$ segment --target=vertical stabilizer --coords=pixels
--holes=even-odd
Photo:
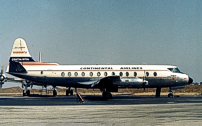
[[[25,41],[21,38],[17,38],[14,42],[10,58],[9,62],[34,62],[34,61],[29,52]]]

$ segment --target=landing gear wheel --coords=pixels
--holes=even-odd
[[[27,90],[23,90],[23,96],[30,96],[30,90],[25,91]]]
[[[169,98],[173,98],[173,94],[171,93],[169,93],[168,96]]]
[[[70,90],[70,95],[73,95],[73,90]]]
[[[30,90],[27,90],[26,92],[27,96],[30,96]]]
[[[70,95],[69,94],[69,90],[66,90],[66,96]]]
[[[26,96],[26,92],[25,94],[23,89],[23,96]]]
[[[53,95],[54,97],[57,96],[57,91],[55,90],[53,90]]]
[[[112,98],[112,94],[109,92],[103,92],[102,94],[104,99],[111,99]]]
[[[107,93],[107,98],[110,99],[112,98],[112,94],[111,93]]]

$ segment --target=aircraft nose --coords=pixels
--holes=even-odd
[[[194,81],[193,80],[190,76],[189,79],[188,84],[190,84]]]

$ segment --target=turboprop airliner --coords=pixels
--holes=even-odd
[[[30,85],[52,85],[54,90],[53,91],[53,96],[57,96],[56,86],[70,87],[66,92],[66,95],[73,94],[71,88],[75,88],[76,93],[78,88],[97,88],[101,91],[104,98],[112,98],[111,92],[118,92],[118,88],[156,88],[156,97],[160,97],[161,87],[170,87],[170,92],[167,97],[173,97],[172,90],[181,88],[193,82],[193,79],[188,76],[180,71],[177,66],[167,65],[60,65],[56,63],[36,62],[31,56],[28,50],[26,43],[22,38],[17,38],[14,42],[8,66],[6,71],[7,73],[24,80],[25,90],[23,90],[23,95],[30,95],[30,90],[26,89]],[[1,83],[5,78],[2,72],[1,77]]]

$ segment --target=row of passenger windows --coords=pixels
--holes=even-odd
[[[68,71],[67,76],[71,77],[72,76],[76,76],[77,77],[78,76],[78,72],[73,72],[75,73],[69,72]],[[110,77],[110,74],[108,72],[104,72],[104,76],[108,76],[108,73]],[[80,74],[84,77],[86,75],[85,72],[83,72]],[[99,72],[98,71],[96,76],[99,76],[97,77],[101,76],[101,73]],[[93,72],[90,72],[89,75],[90,76],[92,77],[94,74]],[[123,74],[125,73],[121,72],[120,71],[119,76],[123,76]],[[128,77],[129,76],[129,72],[127,72],[124,74]],[[134,76],[136,77],[137,76],[137,72],[134,72],[133,75]],[[157,72],[155,72],[152,74],[156,77],[157,76]],[[61,76],[64,77],[65,75],[64,71],[63,73],[62,71]],[[146,72],[146,76],[149,76],[149,72]],[[111,75],[116,75],[115,74],[115,72],[112,72]]]

